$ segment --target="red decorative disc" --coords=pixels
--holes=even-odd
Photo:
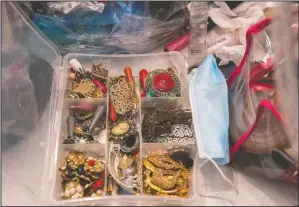
[[[163,92],[167,92],[171,90],[175,87],[175,82],[173,78],[170,74],[166,73],[160,73],[154,77],[153,83],[153,87],[157,90]]]

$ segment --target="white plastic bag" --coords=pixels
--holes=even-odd
[[[245,36],[247,28],[265,18],[263,10],[267,8],[275,6],[275,3],[257,2],[244,2],[232,10],[229,8],[225,2],[214,2],[220,8],[212,8],[208,11],[211,18],[215,23],[218,26],[226,32],[237,32],[237,34],[240,44],[237,43],[233,45],[226,45],[221,47],[214,53],[217,57],[221,59],[221,65],[228,64],[229,61],[233,61],[237,65],[239,64],[243,56],[245,50],[246,40]],[[265,56],[261,48],[259,51],[261,51],[250,58],[254,61],[260,61]]]

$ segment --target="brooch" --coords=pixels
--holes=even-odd
[[[111,129],[109,134],[109,138],[113,140],[120,140],[124,139],[124,137],[137,134],[136,124],[133,121],[129,120],[119,120],[111,126]]]
[[[157,97],[177,97],[181,96],[180,89],[181,91],[181,85],[178,77],[175,72],[171,69],[164,70],[162,69],[157,69],[150,72],[146,75],[145,82],[145,86],[147,95]]]
[[[61,197],[64,199],[73,199],[85,197],[90,197],[101,196],[104,194],[105,168],[105,164],[103,160],[99,157],[95,157],[90,155],[87,155],[81,152],[77,151],[71,151],[65,158],[63,163],[59,170],[61,172],[62,180],[62,190]]]
[[[93,94],[96,90],[96,88],[91,79],[85,78],[87,79],[82,79],[77,82],[73,81],[70,82],[70,86],[68,90],[70,91],[70,93],[69,97],[71,98],[75,97],[84,98],[89,98],[93,96]]]

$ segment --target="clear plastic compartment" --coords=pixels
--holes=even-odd
[[[64,159],[70,151],[77,151],[98,156],[102,159],[105,164],[105,170],[107,170],[106,164],[107,162],[106,149],[106,145],[104,144],[72,144],[62,144],[64,145],[59,145],[58,151],[57,153],[56,164],[54,168],[54,169],[58,174],[59,175],[54,177],[53,186],[50,192],[52,200],[58,205],[63,205],[74,204],[79,202],[90,201],[102,198],[100,197],[93,198],[93,197],[65,200],[61,198],[61,183],[62,179],[58,170],[63,162]],[[106,184],[107,182],[105,178],[105,185],[104,189],[106,188]]]
[[[197,196],[196,179],[196,172],[197,158],[196,160],[197,149],[196,145],[185,144],[167,143],[143,143],[142,150],[142,158],[143,158],[152,153],[163,155],[163,154],[175,151],[176,150],[182,150],[189,153],[191,158],[195,160],[194,165],[191,171],[192,177],[191,182],[190,180],[189,186],[188,197],[186,198],[181,198],[154,196],[151,195],[146,197],[152,200],[151,204],[156,205],[163,205],[172,204],[183,205],[190,204],[195,200]],[[145,179],[143,174],[143,180]]]
[[[60,77],[59,84],[60,92],[59,97],[65,97],[60,99],[61,111],[56,118],[59,119],[60,127],[57,131],[56,138],[56,152],[54,158],[54,168],[52,173],[55,178],[52,189],[51,196],[54,202],[60,204],[83,204],[102,203],[111,204],[112,199],[116,204],[121,201],[125,201],[127,206],[129,204],[135,205],[142,204],[185,204],[190,203],[195,199],[197,195],[196,191],[195,176],[196,167],[193,167],[192,174],[192,180],[187,198],[176,198],[164,196],[148,196],[144,194],[142,183],[140,194],[134,195],[113,195],[109,196],[106,191],[104,196],[93,198],[90,197],[86,198],[66,200],[62,200],[59,196],[62,191],[60,181],[61,183],[60,173],[58,170],[68,149],[79,149],[85,151],[91,151],[99,153],[105,151],[105,159],[107,164],[109,161],[109,148],[112,142],[109,139],[109,132],[111,128],[111,122],[109,118],[109,83],[109,79],[120,75],[124,75],[123,71],[125,67],[129,66],[132,70],[135,81],[135,87],[139,100],[137,107],[137,112],[136,126],[139,133],[140,169],[142,171],[142,158],[147,155],[149,151],[168,150],[175,148],[189,150],[194,161],[197,150],[195,143],[192,145],[184,143],[143,143],[141,130],[142,118],[148,105],[165,103],[172,100],[178,100],[178,108],[190,109],[188,91],[188,86],[186,70],[184,58],[180,53],[174,52],[169,53],[138,55],[111,55],[79,54],[69,54],[63,60],[64,65]],[[102,104],[107,104],[106,117],[106,134],[101,133],[101,140],[106,139],[106,142],[101,142],[101,144],[62,144],[62,140],[67,136],[67,128],[66,119],[68,115],[68,108],[70,105],[83,104],[81,103]],[[103,63],[108,70],[108,94],[104,99],[82,98],[78,98],[72,99],[65,96],[68,80],[69,60],[76,58],[81,64],[85,70],[89,70],[93,64]],[[170,67],[175,70],[179,78],[181,85],[181,97],[151,97],[141,98],[140,94],[139,71],[144,68],[150,71],[156,69],[164,69]],[[107,172],[105,178],[105,184],[106,186],[109,173],[106,165]],[[140,176],[143,176],[141,171]]]
[[[143,124],[145,114],[151,110],[161,106],[162,107],[172,103],[175,102],[177,106],[176,109],[181,111],[181,114],[177,115],[173,114],[174,119],[179,117],[186,122],[179,123],[184,125],[187,124],[189,125],[190,122],[185,120],[188,120],[192,120],[191,113],[191,109],[188,96],[186,97],[184,93],[182,97],[161,97],[141,98],[141,124]],[[192,139],[184,140],[185,143],[181,142],[177,142],[177,144],[181,145],[182,144],[196,144],[193,122],[190,125],[191,132],[193,132]],[[154,143],[155,141],[149,142],[151,141],[147,140],[147,133],[142,131],[143,141],[143,143]],[[168,143],[176,143],[175,139],[172,141]],[[162,140],[159,143],[163,144]],[[143,126],[146,128],[147,126],[148,125]],[[190,111],[190,115],[188,115],[189,113]]]
[[[3,111],[2,109],[3,117],[3,126],[2,124],[3,139],[5,148],[9,147],[9,139],[12,139],[10,135],[18,136],[22,136],[27,133],[33,128],[36,123],[38,114],[38,110],[34,90],[34,86],[30,78],[29,69],[31,60],[27,52],[19,45],[4,45],[3,49],[2,62],[2,86],[1,91],[3,95]]]
[[[106,98],[96,98],[92,99],[86,98],[79,99],[65,98],[64,101],[63,105],[61,122],[60,126],[60,138],[59,142],[60,144],[64,142],[68,135],[67,132],[67,121],[66,121],[68,116],[73,114],[74,113],[82,111],[82,110],[74,108],[77,106],[80,106],[85,104],[92,107],[89,111],[95,112],[98,106],[102,105],[106,108],[104,118],[104,128],[94,135],[94,140],[98,142],[98,143],[89,143],[92,144],[96,144],[100,143],[101,144],[106,144],[107,140],[107,124],[106,117],[108,117],[107,106],[107,102]],[[73,108],[70,107],[75,107]]]

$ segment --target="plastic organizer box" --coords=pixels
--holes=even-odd
[[[49,110],[42,114],[37,123],[35,128],[18,147],[11,150],[5,157],[5,163],[11,163],[2,170],[6,175],[11,178],[12,182],[21,186],[26,186],[26,191],[30,197],[34,199],[39,204],[78,205],[157,205],[175,204],[180,205],[191,204],[197,197],[197,184],[196,170],[198,159],[196,159],[197,148],[195,144],[144,143],[141,131],[141,123],[145,112],[144,107],[147,105],[163,103],[170,100],[177,99],[180,108],[190,110],[186,62],[183,56],[177,52],[160,53],[156,54],[128,55],[69,54],[62,58],[57,47],[44,36],[38,30],[14,2],[5,2],[4,7],[7,11],[8,18],[11,24],[11,29],[16,43],[27,50],[29,54],[41,58],[51,65],[53,69],[53,84],[49,85],[47,90],[51,90],[51,95],[48,105]],[[140,143],[140,163],[143,157],[152,152],[163,152],[175,149],[183,149],[189,152],[194,161],[188,195],[186,198],[179,198],[163,196],[151,196],[145,195],[141,186],[141,193],[137,195],[115,195],[110,196],[106,194],[100,197],[95,197],[81,198],[65,200],[61,198],[62,187],[61,186],[61,176],[58,170],[68,152],[74,150],[94,153],[101,156],[105,161],[105,172],[107,172],[108,151],[109,146],[108,135],[109,122],[106,120],[106,131],[100,134],[102,140],[100,144],[63,144],[63,140],[66,138],[67,134],[66,118],[68,114],[67,110],[70,105],[75,105],[84,103],[103,104],[107,105],[107,119],[109,110],[108,97],[104,98],[90,98],[86,99],[82,98],[71,99],[66,96],[66,91],[69,78],[69,62],[72,58],[76,58],[85,69],[91,68],[92,64],[97,64],[102,63],[108,70],[108,79],[122,74],[125,67],[130,66],[132,70],[136,85],[136,91],[139,97],[137,127],[139,133]],[[181,85],[181,97],[152,97],[140,98],[139,71],[144,68],[148,70],[161,69],[166,69],[170,67],[174,70],[179,78]],[[107,173],[105,179],[105,190],[107,186]],[[44,69],[40,64],[40,70]]]
[[[62,191],[61,184],[62,179],[58,170],[62,163],[68,151],[76,150],[88,153],[91,152],[103,157],[106,164],[106,172],[110,172],[107,168],[108,158],[108,152],[110,144],[108,140],[109,124],[109,95],[104,98],[69,98],[65,95],[68,82],[69,70],[69,60],[74,58],[78,60],[86,71],[93,65],[101,63],[108,69],[108,79],[122,74],[125,67],[129,66],[132,70],[135,81],[135,88],[140,101],[138,105],[139,116],[137,119],[137,128],[139,132],[140,142],[140,163],[142,163],[142,158],[152,152],[163,152],[175,149],[183,149],[189,152],[194,160],[197,150],[196,145],[192,144],[178,143],[146,143],[142,141],[141,125],[144,114],[146,110],[146,106],[165,103],[172,100],[177,99],[179,108],[184,109],[190,109],[188,93],[188,85],[184,58],[179,52],[172,52],[168,53],[135,55],[107,55],[85,54],[69,54],[63,58],[63,70],[61,73],[59,87],[62,98],[56,112],[57,113],[56,122],[57,131],[51,136],[56,138],[56,145],[54,165],[54,176],[55,180],[52,187],[51,194],[53,201],[58,204],[69,204],[82,203],[86,204],[91,203],[104,203],[111,204],[111,202],[123,202],[129,204],[147,203],[151,202],[156,203],[175,203],[179,204],[190,203],[197,194],[194,184],[190,183],[188,198],[176,198],[164,196],[151,196],[145,195],[141,186],[141,193],[137,195],[104,195],[100,197],[89,197],[65,200],[60,197]],[[100,133],[100,144],[63,144],[63,140],[67,137],[67,126],[66,121],[68,114],[68,107],[86,103],[95,105],[102,104],[106,105],[106,130]],[[175,69],[180,80],[181,86],[181,97],[150,97],[140,98],[140,92],[139,72],[143,67],[149,70],[169,68]],[[107,179],[108,173],[106,173],[105,180],[105,189],[107,189]],[[195,172],[194,168],[191,176],[195,178]],[[108,85],[108,95],[109,93],[109,83]]]

